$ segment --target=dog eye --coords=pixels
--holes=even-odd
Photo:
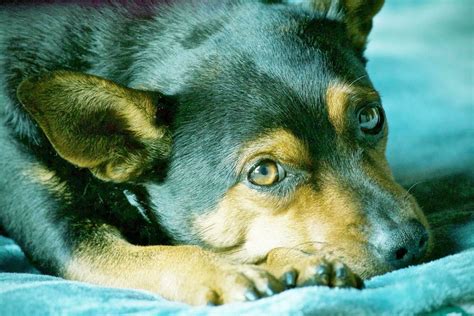
[[[362,131],[363,132],[369,134],[378,134],[381,130],[383,126],[384,117],[382,111],[380,107],[376,105],[370,105],[361,109],[358,114],[359,125]]]
[[[285,170],[277,163],[271,160],[263,160],[256,164],[250,171],[248,175],[248,180],[253,184],[261,186],[269,186],[274,184],[284,179],[286,175]]]

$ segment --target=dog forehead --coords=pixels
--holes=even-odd
[[[226,70],[222,72],[218,65],[209,65],[206,69],[208,76],[200,76],[201,79],[186,96],[180,112],[184,116],[181,122],[187,123],[179,128],[187,130],[179,135],[190,135],[193,140],[186,143],[195,144],[202,143],[208,154],[229,156],[229,152],[243,144],[251,144],[253,148],[273,142],[272,147],[293,148],[290,152],[303,152],[302,143],[322,151],[331,144],[335,134],[334,126],[328,113],[336,112],[339,118],[341,111],[330,111],[329,101],[336,100],[330,104],[339,107],[337,102],[343,92],[333,87],[332,82],[338,82],[324,64],[322,59],[312,57],[313,63],[306,63],[282,61],[278,62],[256,60],[246,55],[227,62]],[[305,157],[314,156],[314,152],[310,154],[305,153]],[[214,154],[212,148],[218,148]],[[276,130],[285,132],[272,133]],[[298,148],[294,148],[295,144],[299,144]]]
[[[262,107],[268,108],[273,116],[279,112],[296,113],[301,110],[306,111],[300,115],[308,116],[308,112],[320,113],[325,104],[328,89],[332,82],[348,83],[357,80],[359,84],[370,85],[363,63],[354,54],[350,47],[339,44],[344,40],[338,32],[332,32],[326,35],[327,28],[322,27],[319,34],[307,38],[299,33],[304,20],[300,21],[296,18],[282,20],[283,25],[275,25],[275,21],[267,22],[269,28],[258,31],[245,29],[241,32],[232,32],[223,44],[221,41],[215,55],[207,62],[201,65],[201,73],[195,77],[195,81],[199,81],[198,86],[208,79],[208,86],[212,88],[214,96],[221,96],[225,103],[225,107],[232,107],[232,102],[228,102],[230,96],[239,102],[238,106],[243,108],[258,107],[260,111],[265,112]],[[270,26],[275,26],[276,30],[269,31]],[[322,20],[321,24],[334,22]],[[224,91],[225,95],[219,92]]]

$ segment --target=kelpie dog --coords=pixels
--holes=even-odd
[[[292,5],[276,1],[177,1],[145,8],[71,5],[3,6],[0,13],[1,85],[0,219],[3,229],[21,245],[27,255],[42,271],[70,279],[117,287],[145,289],[170,299],[196,304],[216,304],[257,299],[289,288],[313,285],[362,287],[362,279],[414,263],[422,258],[431,244],[425,217],[410,194],[394,182],[384,155],[387,137],[387,124],[380,98],[367,76],[363,54],[374,15],[380,10],[383,0],[318,0]]]

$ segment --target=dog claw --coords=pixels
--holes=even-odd
[[[259,297],[259,296],[254,290],[250,290],[245,293],[245,297],[247,301],[254,301],[260,298]]]
[[[296,286],[297,272],[294,270],[290,270],[283,275],[283,282],[286,286],[286,288],[293,288]]]
[[[347,275],[346,267],[344,266],[340,267],[339,266],[336,270],[336,278],[340,279],[344,279],[348,276]]]
[[[357,275],[355,275],[356,283],[356,288],[361,290],[365,288],[365,284],[363,280]]]
[[[271,296],[275,294],[275,291],[270,287],[269,287],[265,290],[265,294],[268,296]]]
[[[316,273],[319,279],[321,284],[327,285],[329,282],[330,275],[329,266],[325,264],[320,264],[316,269]]]

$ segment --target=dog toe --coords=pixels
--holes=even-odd
[[[343,288],[348,287],[359,288],[363,288],[363,281],[356,275],[344,264],[340,262],[333,262],[333,276],[330,284],[334,287]]]

